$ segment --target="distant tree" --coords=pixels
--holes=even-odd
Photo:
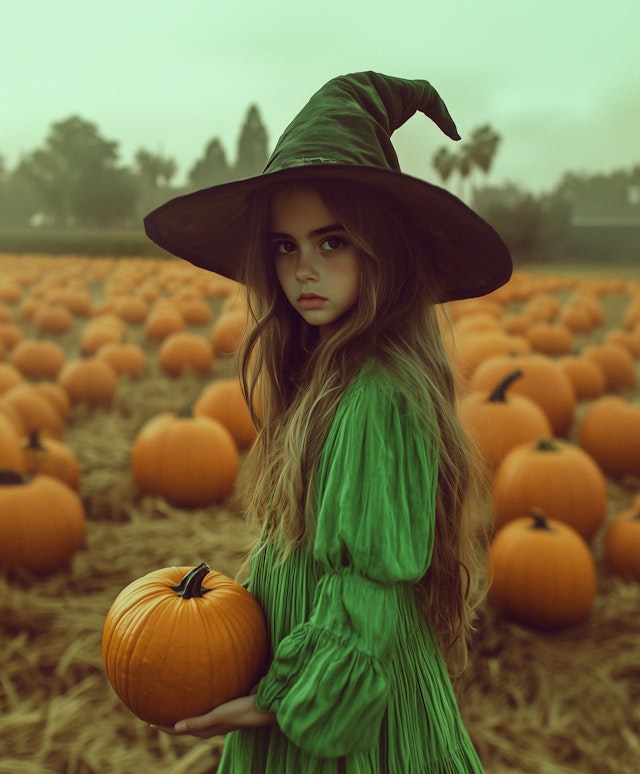
[[[446,184],[456,167],[456,155],[449,150],[446,146],[441,146],[434,154],[432,158],[432,164],[443,184]]]
[[[474,169],[478,169],[488,175],[501,138],[489,125],[485,124],[473,130],[469,141],[462,143],[456,152],[451,151],[447,146],[443,146],[436,151],[432,158],[432,165],[445,185],[453,173],[457,173],[459,180],[459,192],[461,199],[465,197],[466,182],[471,178]]]
[[[95,124],[88,122],[76,115],[52,125],[44,147],[33,152],[22,159],[14,172],[18,180],[29,188],[44,213],[63,225],[112,225],[129,217],[135,206],[137,192],[133,176],[128,169],[118,166],[117,143],[101,137]]]
[[[135,171],[146,184],[153,188],[159,188],[168,187],[178,170],[177,164],[173,158],[167,157],[160,154],[154,154],[144,149],[140,149],[136,152],[135,159]]]
[[[233,177],[233,172],[227,160],[226,153],[218,137],[209,142],[202,157],[195,162],[188,174],[188,183],[191,188],[198,189],[229,182]]]
[[[564,247],[571,215],[571,208],[566,199],[558,193],[536,197],[512,184],[499,187],[486,187],[474,190],[472,207],[495,228],[516,256],[526,256],[528,260],[548,261],[561,254]]]
[[[486,175],[488,175],[502,137],[494,131],[488,123],[473,130],[468,146],[468,150],[472,163]]]
[[[268,146],[268,136],[260,116],[258,108],[255,104],[250,106],[239,137],[236,162],[234,170],[234,177],[238,180],[262,173],[269,157]]]

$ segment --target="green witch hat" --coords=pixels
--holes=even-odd
[[[239,251],[244,243],[250,194],[276,183],[298,183],[319,178],[359,182],[397,200],[404,209],[411,224],[429,247],[424,259],[431,261],[441,281],[440,302],[483,295],[506,283],[511,275],[512,263],[508,249],[493,228],[460,200],[442,188],[401,172],[391,140],[392,133],[418,111],[432,119],[443,132],[454,140],[460,139],[454,123],[437,91],[427,81],[402,79],[371,72],[361,72],[337,77],[325,84],[309,101],[282,134],[262,174],[254,177],[208,188],[173,199],[151,212],[144,220],[146,232],[151,239],[166,250],[196,265],[232,278],[236,277]]]

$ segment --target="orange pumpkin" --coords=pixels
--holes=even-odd
[[[573,386],[577,401],[580,401],[597,398],[603,395],[606,389],[606,379],[602,369],[595,360],[588,358],[583,355],[568,355],[558,358],[557,363],[570,380]]]
[[[578,443],[600,466],[603,471],[614,478],[621,478],[627,475],[640,476],[640,407],[630,403],[620,396],[607,395],[593,402],[585,412],[578,430]]]
[[[237,310],[229,311],[220,315],[213,325],[211,331],[211,344],[215,354],[221,356],[226,356],[235,353],[243,336],[247,323],[247,313],[245,307],[241,307]]]
[[[55,379],[66,362],[66,355],[64,349],[57,343],[43,339],[24,339],[13,348],[10,357],[10,362],[26,377],[36,379]]]
[[[27,433],[36,429],[44,435],[55,438],[61,438],[63,430],[63,420],[59,412],[45,396],[30,383],[22,382],[3,393],[3,400],[16,409]]]
[[[535,352],[541,353],[547,355],[562,355],[570,353],[573,347],[573,333],[567,326],[559,322],[554,323],[545,321],[540,321],[530,326],[525,335],[530,344]]]
[[[605,534],[604,553],[606,563],[612,571],[629,580],[640,581],[640,502],[637,507],[633,507],[625,510],[612,521]]]
[[[80,467],[77,457],[71,449],[60,441],[52,438],[42,438],[37,430],[32,430],[28,438],[23,441],[22,448],[25,472],[29,474],[36,474],[40,473],[50,475],[65,483],[73,489],[78,490],[80,482]]]
[[[157,415],[144,425],[134,439],[131,456],[131,469],[136,484],[143,493],[158,495],[176,507],[189,508],[207,505],[224,499],[230,495],[234,488],[240,462],[238,449],[230,433],[222,424],[208,417],[192,415],[189,410],[178,415],[167,412]]]
[[[607,392],[617,392],[633,388],[636,383],[635,362],[633,357],[626,348],[613,342],[590,346],[583,350],[583,355],[594,360],[601,368],[605,376]]]
[[[20,437],[18,431],[15,426],[11,421],[4,413],[0,413],[0,468],[9,469],[21,473],[25,473],[24,461],[21,449]]]
[[[56,304],[48,304],[37,311],[34,317],[34,323],[40,332],[47,334],[61,335],[68,332],[72,329],[74,321],[73,314],[64,306]]]
[[[152,572],[130,583],[116,598],[108,612],[103,629],[102,656],[107,676],[118,697],[136,716],[149,723],[173,726],[177,720],[200,715],[233,698],[248,695],[265,671],[268,657],[268,639],[264,615],[258,603],[248,591],[231,579],[202,563],[191,570],[187,567],[169,567]]]
[[[587,617],[595,599],[597,584],[595,563],[587,545],[575,530],[562,522],[547,520],[541,512],[534,511],[531,515],[513,520],[501,528],[493,539],[488,556],[488,571],[491,582],[488,594],[489,602],[503,614],[529,624],[553,629],[577,623]]]
[[[163,371],[170,376],[175,377],[179,376],[186,371],[191,370],[197,373],[205,374],[210,371],[213,361],[213,352],[211,346],[205,337],[188,331],[178,331],[167,336],[162,343],[158,352],[158,362]]]
[[[85,403],[92,406],[110,406],[117,390],[118,381],[117,376],[112,367],[106,361],[94,356],[69,360],[58,375],[58,382],[67,392],[72,404]]]
[[[80,498],[71,488],[49,475],[38,475],[31,477],[23,477],[14,471],[0,470],[0,565],[9,568],[21,568],[36,574],[46,574],[62,568],[83,545],[86,529],[84,510]]]
[[[494,472],[508,451],[522,443],[532,442],[542,436],[552,435],[552,429],[547,417],[541,408],[529,398],[519,395],[507,394],[511,385],[523,375],[519,369],[505,376],[487,397],[485,393],[475,392],[466,395],[459,401],[458,412],[461,421],[477,448],[489,471]]]
[[[493,503],[495,523],[498,528],[509,521],[527,514],[534,508],[542,510],[547,517],[568,524],[583,536],[586,540],[590,540],[603,523],[607,512],[607,488],[605,478],[596,462],[580,447],[565,441],[543,437],[531,444],[527,443],[512,449],[503,459],[496,472],[493,482]]]
[[[217,420],[229,430],[239,448],[243,449],[249,447],[255,438],[257,432],[252,420],[249,408],[244,398],[238,378],[220,378],[215,380],[203,389],[194,403],[193,410],[194,415],[203,415]]]
[[[102,345],[96,353],[97,357],[107,362],[113,369],[117,375],[125,375],[134,378],[138,378],[142,373],[146,365],[146,356],[143,348],[137,344],[130,342],[110,342]]]
[[[12,387],[24,381],[23,375],[16,367],[9,363],[5,362],[0,362],[0,395]]]
[[[489,358],[478,366],[469,381],[469,385],[472,390],[482,391],[489,389],[516,368],[522,370],[522,376],[512,386],[510,395],[519,395],[529,398],[539,405],[549,419],[554,435],[559,436],[566,435],[573,421],[576,405],[576,397],[571,381],[553,359],[545,355],[535,353],[522,355],[500,355]]]

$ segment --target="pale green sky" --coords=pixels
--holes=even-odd
[[[122,163],[130,163],[139,147],[175,157],[183,176],[211,138],[219,136],[233,161],[239,129],[250,103],[258,103],[273,148],[280,133],[317,88],[337,74],[368,69],[407,78],[430,80],[446,101],[464,139],[477,126],[488,122],[504,137],[490,178],[494,183],[514,182],[534,191],[550,190],[566,170],[593,173],[640,165],[640,0],[393,0],[328,0],[315,4],[288,0],[14,0],[3,3],[0,27],[0,154],[11,169],[21,155],[42,146],[51,124],[75,114],[96,124],[104,138],[119,142]],[[403,170],[437,182],[429,158],[447,140],[427,119],[418,115],[393,135]]]

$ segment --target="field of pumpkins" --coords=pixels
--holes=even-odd
[[[244,457],[256,434],[236,379],[234,353],[247,316],[236,284],[176,260],[1,255],[0,266],[0,774],[74,774],[153,771],[180,774],[214,771],[224,740],[173,739],[153,732],[120,701],[106,676],[100,647],[107,612],[122,589],[146,574],[167,567],[197,567],[203,562],[226,576],[235,578],[252,540],[237,505]],[[490,474],[493,504],[493,525],[487,567],[493,582],[480,610],[477,635],[467,671],[454,682],[462,713],[487,772],[636,774],[640,752],[640,277],[610,269],[601,273],[517,271],[507,286],[484,298],[450,303],[442,312],[442,331],[459,383],[459,414]]]

